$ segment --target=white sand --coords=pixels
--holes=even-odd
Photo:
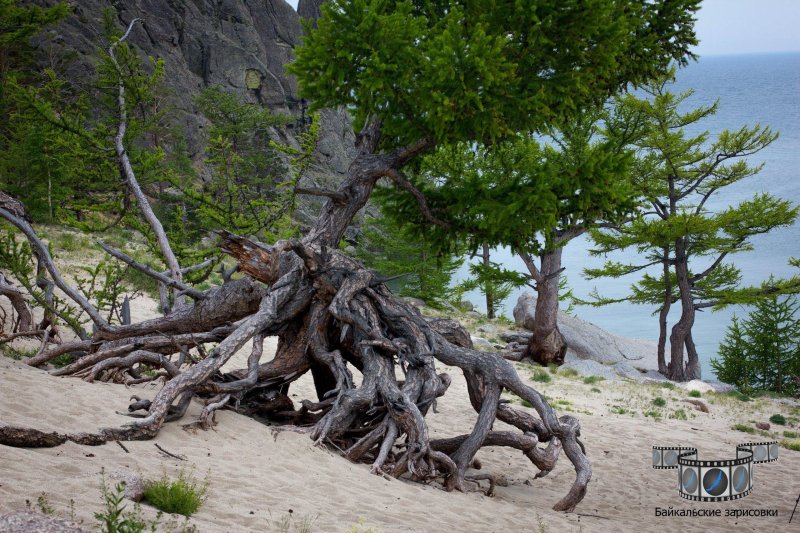
[[[363,516],[364,526],[386,531],[539,531],[540,525],[548,531],[704,531],[713,530],[762,531],[785,527],[799,488],[800,453],[782,449],[778,463],[755,465],[757,486],[749,497],[728,503],[697,503],[681,500],[676,489],[676,471],[653,470],[650,466],[652,444],[695,445],[703,458],[731,458],[736,444],[752,436],[729,429],[732,423],[764,419],[781,407],[766,400],[760,402],[761,415],[751,413],[757,406],[722,397],[711,404],[711,414],[691,411],[691,405],[680,402],[684,392],[629,384],[596,384],[604,392],[596,393],[580,381],[558,376],[551,384],[535,383],[551,400],[568,399],[579,417],[594,473],[586,498],[574,514],[555,513],[550,507],[567,492],[575,474],[564,455],[551,475],[534,481],[535,469],[520,453],[492,447],[478,452],[485,471],[504,476],[509,483],[490,498],[475,490],[468,493],[446,493],[441,488],[371,475],[366,465],[353,464],[327,450],[313,447],[308,435],[286,431],[277,432],[249,418],[229,412],[219,412],[215,429],[188,433],[177,422],[166,425],[154,441],[126,443],[130,455],[113,443],[93,448],[69,443],[56,448],[35,450],[0,447],[0,512],[22,509],[44,491],[55,510],[67,516],[70,498],[75,500],[76,517],[92,525],[92,516],[100,507],[100,472],[127,466],[153,479],[191,466],[199,478],[208,473],[209,499],[191,521],[202,531],[278,531],[277,523],[291,512],[294,527],[314,517],[312,531],[346,531]],[[100,383],[90,384],[74,378],[58,378],[0,356],[0,422],[63,432],[90,431],[127,422],[114,410],[124,410],[132,393],[153,397],[154,385],[141,390]],[[454,384],[439,404],[439,413],[428,416],[433,437],[468,432],[476,414],[470,409],[463,380],[454,372]],[[778,518],[655,518],[655,506],[679,508],[778,509]],[[656,421],[642,415],[657,394],[669,399],[663,415],[683,407],[690,419]],[[304,378],[291,389],[298,398],[312,396],[311,382]],[[188,459],[182,462],[165,456],[154,447],[154,442]],[[611,405],[619,405],[636,414],[611,414]],[[187,421],[199,413],[199,404],[193,404]],[[155,513],[145,505],[147,515]]]

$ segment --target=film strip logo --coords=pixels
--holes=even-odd
[[[776,441],[767,442],[739,444],[736,448],[736,459],[707,461],[697,460],[697,449],[693,447],[653,446],[652,459],[654,469],[678,469],[679,477],[679,491],[682,498],[702,502],[734,500],[747,496],[753,489],[753,464],[777,461],[779,447]]]

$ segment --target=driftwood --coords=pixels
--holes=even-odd
[[[151,439],[165,423],[183,417],[192,398],[203,399],[205,406],[199,420],[189,427],[208,427],[214,423],[213,413],[222,407],[287,423],[309,425],[314,444],[340,449],[349,460],[369,462],[375,474],[423,480],[440,479],[447,490],[466,490],[467,481],[494,480],[492,474],[471,475],[467,470],[476,465],[476,453],[484,446],[506,446],[521,451],[539,471],[538,478],[552,470],[562,450],[573,465],[577,477],[566,495],[553,508],[570,512],[584,497],[592,472],[581,441],[579,420],[569,415],[558,417],[542,396],[519,377],[512,364],[496,354],[473,351],[468,333],[452,320],[426,320],[415,307],[394,296],[381,280],[359,263],[338,250],[338,245],[354,215],[364,206],[380,177],[403,181],[398,169],[433,146],[427,139],[390,153],[376,154],[381,123],[372,120],[360,134],[357,145],[359,153],[337,191],[325,202],[316,224],[303,239],[280,241],[271,247],[222,231],[220,248],[234,258],[245,277],[204,292],[191,303],[176,306],[168,315],[144,322],[121,326],[106,324],[89,302],[76,300],[95,323],[93,338],[49,348],[28,363],[39,366],[61,353],[76,353],[80,358],[55,373],[132,383],[156,377],[165,383],[152,400],[134,399],[129,413],[136,418],[124,427],[102,429],[93,437],[100,441]],[[436,362],[460,369],[467,383],[470,402],[478,416],[471,433],[431,442],[425,417],[447,390],[452,378],[436,371]],[[0,206],[0,216],[20,228],[43,259],[56,284],[71,297],[76,293],[64,282],[28,222]],[[297,409],[287,394],[292,382],[311,371],[318,398],[303,400]],[[223,374],[221,367],[250,340],[254,340],[247,368]],[[13,442],[24,445],[72,439],[66,435],[23,434]],[[505,389],[530,403],[538,416],[516,409],[499,399]],[[270,361],[262,361],[263,341],[266,336],[279,336],[278,351]],[[519,431],[502,433],[491,429],[498,418]],[[353,371],[361,374],[360,386],[354,386]],[[183,283],[171,268],[175,288]],[[204,344],[219,343],[207,354]],[[416,196],[424,212],[423,197]]]

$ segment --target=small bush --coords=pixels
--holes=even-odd
[[[602,392],[601,389],[594,387],[591,390],[591,392],[597,393],[601,393]]]
[[[652,404],[658,407],[664,407],[666,404],[666,400],[662,397],[658,396],[660,397],[657,397],[652,400]]]
[[[207,488],[207,481],[201,485],[185,472],[180,472],[178,479],[171,480],[166,475],[159,480],[151,483],[145,488],[144,495],[147,501],[161,511],[172,514],[179,514],[187,517],[195,513],[200,507],[204,501]]]
[[[744,402],[748,402],[752,400],[748,395],[742,393],[737,390],[736,390],[726,393],[730,396],[735,398],[740,401]]]
[[[543,370],[539,369],[534,369],[532,377],[532,380],[536,382],[548,383],[552,381],[550,374]]]
[[[664,388],[671,390],[673,390],[677,387],[676,386],[673,382],[669,381],[665,381],[661,383],[661,387]]]
[[[35,356],[37,352],[35,349],[31,350],[25,350],[17,349],[13,347],[7,345],[3,346],[1,344],[0,353],[5,356],[10,358],[14,360],[21,360],[21,359]]]
[[[583,379],[583,383],[586,384],[594,384],[600,381],[604,381],[604,378],[597,376],[588,376]]]
[[[784,416],[779,414],[775,414],[770,417],[769,420],[771,422],[778,425],[784,425],[786,424],[786,420]]]
[[[558,365],[557,365],[554,363],[550,363],[547,367],[551,374],[557,374],[558,370]]]
[[[800,441],[796,441],[782,440],[780,443],[781,446],[787,449],[795,451],[800,451]]]
[[[566,377],[574,377],[578,376],[578,372],[575,369],[569,368],[565,369],[563,369],[559,371],[559,375]]]
[[[687,420],[687,416],[686,412],[682,409],[677,409],[675,412],[670,415],[670,418],[682,420]]]
[[[620,406],[615,405],[611,407],[611,412],[615,414],[625,414],[628,412],[624,408]]]
[[[796,432],[788,431],[783,431],[783,436],[787,438],[800,438],[800,433]]]
[[[659,419],[660,421],[661,417],[659,413],[655,411],[651,410],[644,413],[645,418],[646,417],[651,417],[658,421]]]
[[[701,392],[697,390],[693,390],[689,392],[689,396],[691,397],[698,398],[702,396]]]
[[[755,428],[745,424],[735,424],[731,429],[752,434],[756,434],[756,430]]]

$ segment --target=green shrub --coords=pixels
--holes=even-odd
[[[670,415],[670,419],[671,418],[682,420],[687,420],[687,416],[686,412],[682,409],[678,409]]]
[[[551,374],[557,374],[559,366],[554,363],[550,363],[548,366],[548,370],[549,370]]]
[[[783,431],[783,436],[787,438],[800,438],[800,433],[791,431]]]
[[[566,377],[574,377],[578,376],[578,372],[575,369],[569,368],[565,369],[561,369],[559,372],[560,375]]]
[[[548,383],[552,381],[550,374],[543,370],[537,368],[533,370],[532,380],[536,382]]]
[[[800,441],[796,441],[782,440],[780,443],[781,446],[787,449],[795,451],[800,451]]]
[[[676,387],[675,383],[674,383],[670,381],[663,381],[665,382],[661,382],[661,387],[671,390],[674,390]]]
[[[770,417],[769,421],[775,424],[780,425],[784,425],[786,424],[786,420],[784,416],[779,414],[775,414]]]
[[[601,389],[594,387],[591,390],[591,392],[597,393],[601,393],[602,392]]]
[[[145,489],[144,494],[147,501],[161,511],[172,514],[179,514],[187,517],[195,513],[200,507],[204,501],[207,488],[207,481],[200,484],[189,475],[182,471],[177,479],[172,480],[165,475],[159,480],[148,484]]]
[[[752,434],[754,434],[757,432],[755,428],[745,424],[735,424],[731,429]]]
[[[734,390],[727,393],[726,394],[737,399],[738,400],[744,402],[748,402],[752,400],[748,395],[744,394],[737,390]]]
[[[689,396],[691,397],[698,398],[702,396],[701,392],[697,390],[693,390],[689,392]]]
[[[651,410],[644,413],[645,418],[646,417],[651,417],[655,419],[655,420],[659,420],[661,419],[661,415],[656,411]]]
[[[615,405],[611,407],[611,412],[615,414],[625,414],[627,413],[626,409],[620,406]]]
[[[5,345],[0,345],[0,353],[5,356],[10,358],[14,360],[19,360],[23,358],[31,357],[36,356],[37,350],[23,350],[15,348],[11,346]]]
[[[662,397],[658,396],[660,397],[657,397],[652,400],[652,404],[658,407],[664,407],[666,404],[666,400]]]
[[[604,381],[604,378],[597,376],[588,376],[583,379],[583,383],[586,384],[594,384],[600,381]]]

